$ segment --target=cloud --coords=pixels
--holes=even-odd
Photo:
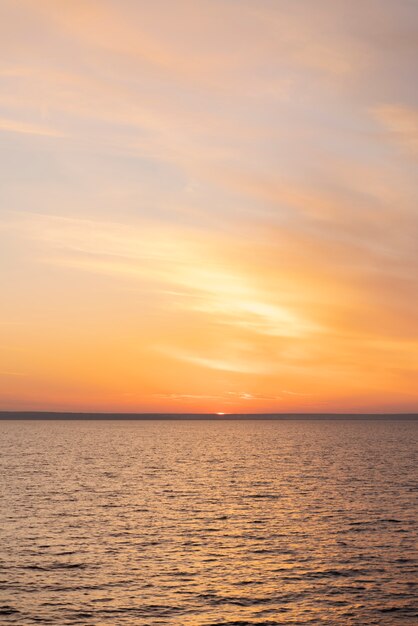
[[[174,294],[170,287],[183,289],[188,298],[186,303],[181,299],[177,306],[186,308],[190,311],[211,316],[219,323],[242,328],[252,333],[281,337],[298,337],[320,331],[319,326],[288,306],[273,300],[277,299],[259,289],[249,275],[232,266],[226,259],[223,264],[216,251],[220,240],[214,235],[168,228],[161,225],[142,225],[135,229],[119,224],[46,215],[23,214],[11,220],[11,226],[23,232],[27,238],[46,244],[44,258],[51,263],[95,273],[101,273],[130,280],[145,280],[153,282],[161,292]]]
[[[0,119],[0,131],[29,135],[33,135],[58,138],[65,137],[65,134],[61,132],[51,128],[36,125],[15,120]]]
[[[158,351],[167,356],[176,360],[185,362],[200,367],[208,369],[218,370],[222,372],[228,372],[240,374],[267,374],[270,370],[269,364],[258,362],[253,358],[246,358],[241,354],[235,359],[229,359],[205,356],[189,352],[172,347],[158,346]]]
[[[26,374],[22,372],[8,371],[0,371],[0,376],[9,376],[16,377],[25,376]]]
[[[418,156],[418,108],[414,108],[400,105],[383,105],[375,108],[374,112],[375,118],[386,128],[388,139],[413,156]]]

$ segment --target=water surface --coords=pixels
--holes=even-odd
[[[418,485],[418,422],[353,423],[256,421],[238,421],[10,422],[0,422],[1,507],[0,584],[0,624],[107,625],[165,625],[327,624],[363,626],[418,623],[417,593]]]

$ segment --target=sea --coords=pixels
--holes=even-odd
[[[139,625],[219,626],[274,625],[418,625],[418,422],[399,420],[221,420],[4,420],[0,422],[0,625],[28,626],[34,624],[98,626]]]

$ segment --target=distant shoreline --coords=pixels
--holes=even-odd
[[[0,420],[90,420],[94,421],[103,420],[140,421],[165,420],[169,421],[182,420],[210,420],[217,421],[240,420],[278,420],[287,421],[308,419],[313,420],[360,420],[364,419],[375,420],[418,420],[418,413],[262,413],[248,414],[233,413],[219,415],[215,413],[146,413],[96,412],[22,411],[0,411]]]

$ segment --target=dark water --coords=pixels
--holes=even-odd
[[[228,422],[0,422],[1,481],[0,624],[107,625],[175,625],[313,624],[360,625],[417,624],[418,423]]]

